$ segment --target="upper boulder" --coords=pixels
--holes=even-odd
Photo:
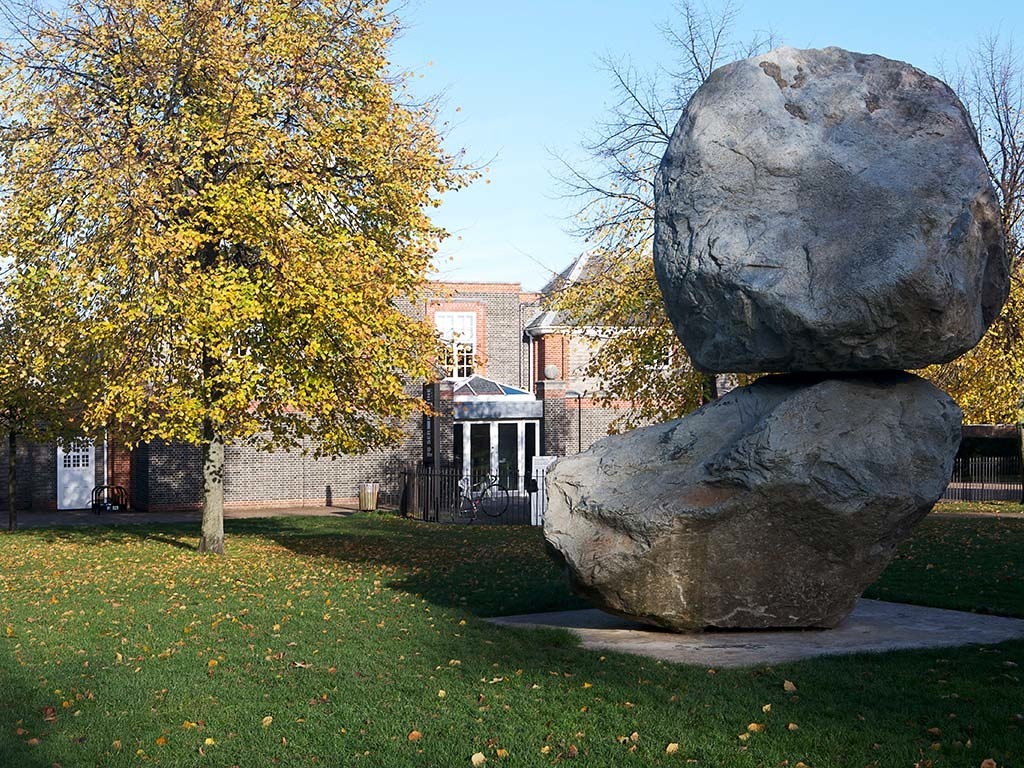
[[[707,372],[828,371],[913,368],[952,360],[974,346],[999,312],[1008,292],[1008,271],[999,208],[969,116],[949,86],[908,64],[839,49],[801,50],[785,47],[717,69],[695,93],[676,127],[656,179],[655,267],[669,315],[696,366]]]

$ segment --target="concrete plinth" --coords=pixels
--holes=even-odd
[[[1000,643],[1024,637],[1024,620],[870,600],[860,599],[852,613],[834,630],[743,631],[681,634],[656,629],[593,609],[493,618],[492,623],[507,626],[568,629],[579,637],[584,648],[642,655],[661,660],[716,668],[756,666],[795,661],[825,655]]]

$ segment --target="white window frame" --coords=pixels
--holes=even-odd
[[[472,376],[476,370],[477,326],[477,312],[437,311],[434,316],[434,323],[440,337],[448,349],[445,360],[441,361],[442,365],[446,370],[448,377],[461,378]]]

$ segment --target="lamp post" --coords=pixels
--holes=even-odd
[[[578,435],[578,453],[582,453],[582,413],[581,402],[583,394],[584,393],[573,390],[567,390],[566,396],[576,398]]]

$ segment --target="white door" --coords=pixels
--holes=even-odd
[[[92,442],[81,442],[65,447],[57,446],[57,508],[63,510],[90,508],[91,503],[91,493],[95,483],[95,470],[93,464],[94,449]]]

